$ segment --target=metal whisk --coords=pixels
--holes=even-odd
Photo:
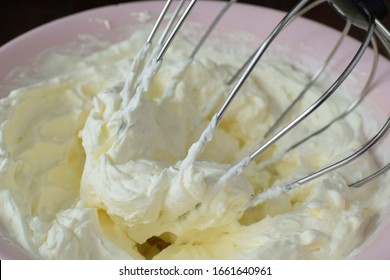
[[[377,66],[378,52],[376,37],[390,55],[390,33],[379,20],[385,8],[380,0],[370,1],[346,0],[328,0],[327,2],[343,17],[348,20],[339,40],[325,61],[291,105],[281,115],[274,124],[259,141],[258,146],[252,153],[245,157],[221,177],[218,183],[225,183],[242,172],[253,160],[300,123],[322,105],[341,85],[353,70],[360,60],[371,42],[374,54],[371,72],[358,98],[351,104],[349,108],[326,125],[293,145],[278,156],[280,158],[293,149],[302,144],[312,137],[321,133],[339,120],[345,117],[358,106],[368,93]],[[181,170],[185,170],[190,164],[194,162],[210,140],[223,115],[267,49],[282,30],[296,18],[311,9],[326,1],[322,0],[317,1],[301,0],[279,23],[264,41],[237,72],[227,84],[232,86],[230,93],[198,140],[191,147],[188,152],[188,156],[182,161]],[[336,52],[352,24],[366,30],[366,34],[358,50],[348,65],[332,85],[309,107],[290,121],[286,120],[291,111],[309,89],[318,79]],[[249,208],[284,192],[288,192],[312,180],[350,163],[365,153],[385,136],[390,127],[390,115],[388,115],[386,121],[375,135],[357,151],[349,156],[330,165],[313,172],[302,178],[291,183],[281,186],[274,186],[266,191],[255,196],[250,203]],[[154,57],[154,63],[161,63],[166,52],[197,0],[191,0],[183,10],[186,0],[181,0],[172,16],[159,41],[157,51]],[[189,58],[185,68],[191,62],[199,49],[228,8],[236,1],[231,0],[226,5],[205,33]],[[157,21],[145,45],[150,45],[165,15],[173,1],[168,0]],[[355,188],[361,186],[390,169],[390,162],[379,170],[366,178],[348,185]],[[271,163],[264,162],[263,166]]]

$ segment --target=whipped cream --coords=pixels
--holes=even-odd
[[[57,61],[70,70],[28,86],[17,88],[0,102],[0,225],[4,232],[35,258],[88,259],[335,259],[350,257],[373,232],[382,211],[388,204],[390,193],[384,176],[360,189],[350,189],[348,185],[377,169],[375,160],[368,152],[359,161],[287,193],[280,191],[280,186],[349,154],[366,141],[359,115],[353,114],[332,126],[329,130],[284,156],[279,155],[288,147],[344,109],[349,104],[339,96],[328,101],[309,118],[244,169],[227,180],[220,180],[238,162],[247,156],[262,136],[308,81],[307,76],[287,63],[275,60],[263,61],[258,65],[224,115],[218,127],[212,117],[229,92],[229,88],[224,82],[232,76],[249,54],[204,47],[193,61],[187,60],[194,45],[186,38],[178,37],[162,63],[152,60],[157,50],[149,45],[143,46],[148,32],[140,30],[124,41],[92,54],[75,64],[75,59]],[[307,107],[322,93],[322,87],[313,88],[304,99],[299,110]],[[248,208],[254,196],[264,192],[261,204]]]

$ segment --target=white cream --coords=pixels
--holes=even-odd
[[[245,55],[204,48],[190,65],[187,59],[193,48],[190,42],[178,37],[162,63],[148,63],[146,58],[155,52],[147,46],[139,53],[147,33],[139,31],[126,41],[94,54],[71,66],[71,72],[14,91],[0,102],[0,223],[7,233],[35,258],[88,259],[211,259],[281,258],[286,259],[329,259],[346,258],[367,239],[378,216],[390,198],[390,192],[384,177],[360,189],[349,189],[346,184],[364,177],[377,167],[369,153],[363,159],[340,171],[323,177],[288,193],[282,193],[278,187],[351,153],[365,141],[359,116],[353,115],[337,123],[328,131],[264,168],[264,163],[342,110],[346,102],[339,98],[332,99],[304,123],[245,168],[242,172],[225,181],[219,179],[233,166],[248,154],[273,122],[307,82],[306,76],[283,62],[273,61],[260,63],[226,112],[219,126],[212,125],[201,139],[201,134],[229,91],[224,83],[246,59]],[[303,101],[301,108],[308,107],[322,90],[315,87]],[[253,196],[264,191],[265,200],[255,207],[247,209]],[[199,138],[203,141],[188,151]],[[131,69],[128,59],[136,60]],[[215,137],[208,142],[212,129]],[[143,68],[148,70],[137,79]]]

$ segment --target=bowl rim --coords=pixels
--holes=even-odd
[[[0,85],[4,82],[5,78],[15,67],[24,65],[47,48],[60,46],[73,41],[77,41],[79,34],[93,34],[101,32],[110,32],[110,29],[115,30],[121,27],[139,23],[133,13],[148,11],[154,15],[158,15],[164,2],[155,0],[126,3],[95,8],[60,18],[35,28],[6,43],[0,47],[0,57],[3,62],[0,71]],[[271,27],[276,25],[285,13],[281,11],[249,4],[236,3],[229,11],[221,22],[222,27],[229,30],[244,30],[259,36],[269,33]],[[304,46],[299,42],[301,38],[291,38],[291,35],[282,35],[284,40],[292,40],[311,55],[326,56],[326,49],[323,45],[330,40],[336,40],[339,32],[329,27],[308,19],[297,19],[298,28],[310,34],[317,34],[313,44]],[[390,259],[390,217],[363,247],[363,251],[351,256],[355,259]],[[198,7],[189,16],[190,21],[209,22],[224,4],[220,1],[212,1],[199,1]],[[14,245],[0,233],[0,258],[5,259],[26,259],[31,258],[18,246]],[[390,88],[390,81],[388,77],[390,72],[390,64],[381,56],[378,71],[379,78],[374,82],[374,88],[379,91]],[[353,49],[357,48],[358,43],[355,39],[347,38],[345,43],[346,47],[341,52],[340,56],[345,56]],[[375,101],[382,109],[386,108],[386,104],[390,104],[390,95],[386,96],[379,96]],[[260,12],[269,25],[255,25],[252,20],[257,17]],[[363,69],[368,69],[370,63],[362,58]],[[103,19],[109,22],[109,28],[97,19]],[[2,92],[0,87],[0,98],[5,97],[8,93]],[[320,35],[318,29],[322,30]]]

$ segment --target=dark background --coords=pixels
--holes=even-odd
[[[94,0],[0,0],[0,46],[14,38],[38,26],[64,16],[89,9],[108,5],[126,2],[136,2],[134,1]],[[326,5],[323,5],[319,8],[317,8],[307,14],[307,17],[318,21],[324,23],[337,29],[341,29],[344,25],[344,21],[339,17]],[[264,6],[287,11],[291,9],[299,0],[239,0],[238,2]],[[351,34],[355,37],[360,38],[363,32],[355,28]],[[390,12],[382,22],[390,29]],[[390,6],[390,0],[383,0],[389,8]]]

